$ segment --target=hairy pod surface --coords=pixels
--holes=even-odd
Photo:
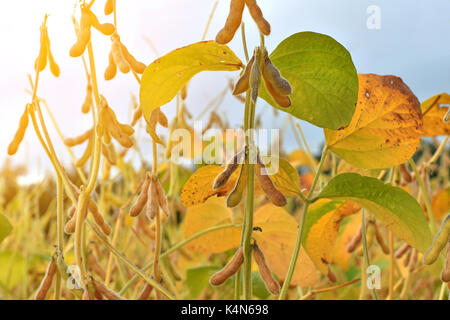
[[[255,0],[245,0],[246,5],[249,10],[250,14],[257,25],[261,33],[267,36],[270,35],[271,31],[271,27],[269,23],[264,17],[262,11]]]
[[[255,243],[253,246],[253,254],[255,261],[258,266],[259,272],[268,290],[274,295],[278,295],[280,292],[280,287],[279,283],[275,280],[269,267],[268,266],[263,253],[260,249]]]
[[[424,263],[428,265],[434,263],[437,259],[440,253],[448,242],[450,234],[450,213],[443,221],[439,231],[436,235],[433,241],[432,245],[427,251],[424,256]]]
[[[346,249],[347,253],[351,253],[354,252],[360,243],[362,239],[362,228],[360,227],[357,232],[347,245]]]
[[[242,21],[242,16],[245,5],[245,0],[231,0],[230,5],[229,13],[224,27],[220,30],[216,36],[215,41],[220,44],[226,44],[230,42],[233,38]]]
[[[237,272],[243,263],[244,259],[243,252],[242,248],[240,247],[236,252],[233,257],[228,264],[225,265],[225,267],[213,275],[210,279],[210,284],[214,286],[218,286],[222,284],[233,275]]]
[[[267,173],[265,166],[261,160],[259,156],[258,157],[257,164],[255,168],[255,173],[258,179],[261,188],[273,204],[281,207],[286,205],[287,201],[285,197],[275,186]]]
[[[12,141],[11,142],[8,147],[8,155],[12,156],[13,155],[17,152],[20,145],[23,140],[29,122],[28,113],[28,109],[29,105],[27,105],[19,121],[19,125],[17,130]]]
[[[265,82],[269,82],[272,86],[275,91],[280,95],[284,96],[292,94],[292,88],[289,82],[284,78],[282,76],[278,68],[274,66],[268,55],[267,51],[266,49],[263,58],[263,66],[262,71]]]
[[[223,171],[216,177],[213,183],[213,189],[218,189],[227,183],[227,182],[236,169],[239,167],[239,164],[243,155],[242,151],[237,153],[236,153],[230,161],[225,167]]]
[[[44,300],[50,288],[55,274],[57,270],[56,265],[55,258],[54,260],[53,256],[50,262],[47,267],[46,272],[43,278],[39,288],[36,293],[35,300]]]
[[[243,74],[241,76],[236,83],[233,89],[232,94],[236,96],[245,92],[249,89],[250,74],[255,60],[255,56],[252,56],[244,70]]]
[[[135,217],[139,215],[143,210],[144,209],[148,199],[148,190],[150,183],[151,180],[148,174],[147,174],[145,179],[141,187],[139,196],[138,197],[135,203],[131,208],[129,214],[131,217]]]

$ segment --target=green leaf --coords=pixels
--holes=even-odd
[[[267,92],[264,83],[260,93],[261,97],[274,107],[287,112],[298,118],[323,128],[337,129],[348,125],[352,118],[358,98],[358,79],[356,70],[349,53],[342,45],[329,36],[312,32],[301,32],[293,35],[282,41],[270,56],[273,63],[290,83],[293,88],[293,92],[291,96],[292,104],[289,108],[279,108],[272,98]]]
[[[146,68],[142,77],[140,89],[140,106],[147,121],[151,112],[155,109],[171,101],[187,82],[194,76],[200,72],[205,71],[234,71],[238,70],[243,66],[241,61],[228,46],[218,44],[214,41],[203,41],[186,46],[175,50],[156,60]]]
[[[193,299],[197,298],[209,284],[209,279],[212,275],[212,274],[218,270],[218,268],[213,266],[198,266],[200,267],[195,267],[187,269],[186,274],[186,285],[188,288],[190,294],[190,298]]]
[[[2,214],[0,214],[0,243],[2,242],[4,238],[6,238],[12,230],[12,226],[7,218]]]
[[[421,252],[425,252],[431,244],[432,238],[427,221],[421,207],[414,197],[402,189],[382,182],[375,178],[363,176],[355,173],[344,173],[333,178],[318,196],[318,198],[325,198],[333,200],[347,200],[355,202],[366,209],[380,220],[398,237],[402,239],[407,243]]]
[[[268,299],[270,295],[271,295],[269,291],[268,291],[264,282],[261,277],[260,273],[258,271],[254,271],[253,273],[252,271],[252,292],[254,296],[262,300]]]

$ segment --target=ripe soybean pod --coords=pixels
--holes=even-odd
[[[133,55],[131,55],[126,47],[123,43],[121,43],[121,47],[123,55],[129,64],[133,71],[139,74],[141,74],[145,71],[146,67],[147,66],[143,63],[135,59]]]
[[[259,272],[268,290],[274,295],[278,295],[280,292],[280,286],[278,282],[273,278],[272,273],[266,262],[265,258],[263,253],[257,245],[256,242],[253,246],[253,250],[252,250],[255,261],[258,266]]]
[[[237,95],[241,94],[247,91],[249,87],[250,73],[253,66],[255,59],[254,55],[252,57],[245,68],[244,71],[241,76],[238,80],[233,89],[233,90],[232,94],[236,96]]]
[[[413,182],[412,181],[412,177],[405,164],[404,163],[400,165],[399,164],[398,168],[404,182],[407,183]]]
[[[153,289],[153,286],[146,282],[142,290],[138,296],[136,300],[147,300],[151,293]]]
[[[231,193],[228,195],[227,200],[227,207],[231,208],[235,207],[241,202],[243,195],[244,192],[247,186],[246,184],[247,180],[248,168],[248,164],[244,163],[241,167],[240,175]]]
[[[112,43],[111,48],[111,52],[115,62],[119,69],[122,73],[128,73],[130,70],[130,66],[128,62],[125,58],[123,52],[122,47],[119,36],[117,34],[111,37]]]
[[[435,237],[433,241],[432,245],[427,251],[424,256],[424,263],[428,265],[434,263],[437,259],[440,253],[447,243],[449,239],[450,233],[450,214],[445,217],[442,223],[439,231]]]
[[[28,109],[30,105],[28,103],[19,121],[19,126],[12,141],[11,142],[8,147],[8,155],[12,156],[16,153],[20,145],[23,140],[29,121],[28,114]]]
[[[259,184],[261,188],[265,193],[273,204],[281,207],[286,205],[287,201],[283,194],[275,187],[266,170],[264,164],[258,154],[257,160],[257,164],[255,168],[255,173],[258,179]]]
[[[253,103],[255,104],[258,96],[260,83],[261,83],[261,78],[260,57],[260,51],[259,47],[256,47],[254,51],[255,62],[252,65],[252,67],[250,73],[249,84],[251,92],[251,98]]]
[[[51,73],[56,77],[59,77],[60,73],[60,69],[58,65],[55,61],[55,60],[51,51],[50,44],[50,40],[47,32],[47,28],[45,28],[45,32],[47,41],[46,41],[48,56],[48,60]]]
[[[360,243],[362,239],[362,228],[360,227],[357,232],[347,245],[346,250],[349,254],[350,253],[354,252]]]
[[[96,291],[97,291],[109,300],[126,300],[118,294],[112,290],[108,288],[102,283],[92,278],[91,277],[92,284],[93,284]]]
[[[150,178],[148,174],[147,174],[143,183],[140,190],[140,193],[135,203],[131,208],[129,214],[131,217],[135,217],[139,215],[143,210],[147,202],[148,198],[148,190],[150,183]]]
[[[229,13],[224,27],[220,30],[216,37],[215,41],[220,44],[226,44],[232,40],[236,32],[240,25],[242,20],[242,16],[245,5],[245,0],[231,0],[230,5]]]
[[[278,94],[271,83],[267,81],[265,81],[266,88],[274,100],[280,107],[287,108],[291,106],[291,99],[287,96],[282,95]]]
[[[168,207],[167,197],[166,196],[163,188],[158,178],[156,178],[154,182],[155,184],[156,192],[159,205],[163,211],[166,216],[169,217],[170,215],[170,211]]]
[[[218,286],[222,284],[233,275],[237,272],[243,263],[244,259],[243,252],[242,248],[240,247],[236,252],[231,260],[225,266],[225,267],[213,275],[210,279],[210,284],[214,286]]]
[[[109,59],[109,63],[106,69],[105,68],[104,76],[105,80],[112,80],[115,76],[117,72],[117,66],[114,60],[114,58],[111,50],[108,57]]]
[[[263,16],[262,10],[261,10],[256,1],[257,0],[245,0],[246,5],[249,10],[250,14],[257,25],[261,33],[267,36],[270,35],[271,29],[271,27],[269,23]]]
[[[278,68],[274,66],[272,62],[269,57],[266,49],[264,49],[264,54],[262,63],[263,65],[262,71],[265,82],[269,82],[272,86],[275,91],[280,95],[284,96],[292,94],[292,88],[289,82],[284,78],[282,76]]]
[[[158,197],[156,189],[156,185],[153,177],[152,175],[150,184],[148,190],[148,197],[146,209],[146,215],[150,220],[154,218],[158,212],[159,208]]]
[[[91,34],[90,28],[91,26],[91,19],[88,10],[85,6],[81,6],[81,12],[80,25],[79,30],[77,34],[77,40],[70,50],[70,56],[74,57],[78,57],[82,55],[86,48],[86,47],[90,40]]]
[[[382,250],[384,254],[389,254],[390,251],[388,246],[385,242],[381,233],[380,232],[376,223],[374,223],[374,225],[375,237]]]
[[[44,70],[47,64],[48,54],[48,37],[46,31],[46,27],[43,23],[40,28],[40,49],[38,57],[36,58],[35,65],[35,70],[36,72],[40,72]]]
[[[87,140],[92,137],[93,130],[91,129],[89,129],[82,134],[76,137],[72,138],[65,138],[64,141],[65,145],[71,147],[81,144]]]
[[[229,179],[236,169],[238,168],[245,151],[241,151],[237,153],[236,153],[231,160],[227,164],[224,169],[215,179],[213,183],[213,189],[217,189],[221,187],[226,184]]]
[[[91,109],[93,105],[93,89],[91,84],[89,80],[89,82],[86,87],[86,95],[81,109],[83,114],[84,113],[87,114]]]
[[[115,29],[114,25],[110,23],[105,23],[101,24],[95,14],[89,9],[88,9],[87,13],[88,12],[90,19],[90,23],[92,27],[93,27],[105,35],[108,36],[112,35],[114,33]]]
[[[114,9],[114,1],[116,0],[107,0],[105,4],[104,11],[105,15],[109,15],[109,14],[113,13]]]
[[[56,265],[55,258],[54,260],[53,256],[50,262],[47,267],[46,272],[42,280],[39,288],[36,293],[35,300],[44,300],[50,288],[55,274],[57,270]]]
[[[411,247],[411,246],[405,243],[405,244],[398,249],[395,253],[395,258],[400,259]]]

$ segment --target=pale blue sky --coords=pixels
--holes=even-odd
[[[450,91],[450,0],[383,0],[258,0],[266,17],[272,25],[272,35],[265,41],[270,52],[280,41],[294,33],[302,31],[313,31],[328,34],[345,46],[350,52],[358,72],[399,75],[421,101],[437,93]],[[70,18],[75,1],[45,0],[15,0],[4,4],[0,13],[0,37],[3,41],[0,62],[0,125],[2,129],[0,139],[0,159],[6,158],[6,147],[14,133],[19,118],[25,104],[30,99],[23,91],[28,85],[26,74],[32,71],[39,44],[39,26],[45,12],[50,13],[48,25],[54,55],[61,67],[61,77],[57,81],[46,70],[41,77],[39,94],[47,99],[65,134],[69,136],[78,134],[89,128],[91,118],[80,113],[80,106],[84,97],[85,80],[80,59],[69,58],[68,51],[75,39]],[[199,41],[214,1],[209,0],[118,0],[118,29],[123,41],[137,58],[149,63],[157,57],[142,38],[142,34],[150,38],[161,55],[189,43]],[[93,43],[99,78],[100,90],[116,110],[121,121],[128,120],[128,107],[130,92],[138,93],[138,88],[133,76],[120,74],[111,83],[101,80],[110,46],[109,40],[93,31]],[[194,78],[191,84],[187,104],[190,111],[195,115],[207,105],[209,99],[224,88],[228,77],[236,77],[231,73],[204,73]],[[22,147],[16,157],[17,161],[40,158],[45,168],[48,163],[39,147],[34,133],[29,129]],[[234,126],[242,123],[242,106],[229,94],[218,113],[226,113]],[[220,0],[206,39],[212,39],[225,21],[229,4],[229,0]],[[370,5],[378,5],[381,11],[381,30],[369,30],[365,24],[369,16],[366,11]],[[315,150],[323,138],[322,130],[304,122],[306,136]],[[244,17],[247,26],[249,47],[253,47],[258,41],[257,29],[246,13]],[[272,113],[267,111],[262,126],[269,128],[281,126],[283,119],[273,122]],[[93,8],[101,21],[111,21],[111,17],[103,17],[104,0],[97,0]],[[244,60],[240,36],[236,37],[229,46]],[[291,150],[296,147],[292,134],[288,133],[284,140],[285,147]],[[172,102],[163,108],[169,117],[174,116],[174,106]],[[150,150],[147,143],[143,143],[145,152],[150,160]],[[61,144],[55,143],[61,154],[66,154]],[[259,103],[259,111],[265,104]],[[38,162],[33,160],[33,165],[38,166]]]

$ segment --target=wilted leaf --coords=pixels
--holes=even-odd
[[[232,224],[232,210],[226,207],[226,203],[224,198],[213,197],[209,199],[204,203],[196,206],[189,207],[186,212],[184,231],[185,239],[201,231],[215,226],[228,224]],[[210,232],[188,243],[186,246],[190,251],[205,253],[219,253],[229,250],[238,246],[240,242],[240,228],[227,228]]]
[[[254,225],[261,228],[263,232],[254,232],[253,237],[265,255],[268,264],[273,273],[282,281],[286,276],[294,248],[298,230],[298,222],[284,209],[270,203],[258,208],[254,214]],[[310,258],[302,247],[300,252],[295,270],[292,279],[291,284],[301,286],[311,286],[317,283],[318,279],[317,270]]]
[[[367,177],[354,173],[345,173],[337,176],[332,179],[319,195],[318,198],[325,198],[333,200],[346,200],[355,202],[366,209],[377,217],[388,228],[398,237],[417,249],[421,252],[425,252],[431,244],[432,237],[423,211],[416,199],[399,187],[394,187],[375,178]]]
[[[2,242],[4,238],[6,238],[12,230],[12,226],[7,218],[2,214],[0,214],[0,243]]]
[[[332,263],[334,245],[337,237],[339,228],[342,221],[345,217],[357,213],[361,208],[357,203],[341,201],[334,201],[326,199],[322,199],[310,205],[306,218],[304,229],[303,245],[307,253],[319,270],[326,274],[328,273],[328,264]]]
[[[203,203],[210,197],[216,195],[220,197],[222,196],[226,196],[232,191],[239,176],[240,168],[237,169],[229,179],[226,184],[217,190],[213,190],[212,187],[214,180],[219,173],[223,170],[224,166],[214,165],[205,165],[197,170],[189,179],[183,187],[181,193],[180,198],[183,206],[187,207]],[[296,169],[291,166],[288,161],[280,158],[279,161],[279,170],[270,176],[275,186],[285,195],[294,195],[300,192],[300,187],[298,175]],[[259,186],[258,180],[255,178],[255,194],[263,194],[262,190]]]
[[[450,103],[450,95],[446,93],[442,93],[432,97],[422,102],[421,106],[423,117],[424,136],[432,137],[437,136],[450,134],[450,123],[445,123],[443,120],[444,116],[448,110]]]
[[[358,95],[358,80],[355,67],[348,51],[334,39],[326,35],[312,32],[303,32],[294,34],[282,41],[270,56],[273,63],[290,83],[294,91],[290,97],[293,105],[288,108],[282,108],[278,106],[267,92],[264,82],[262,82],[261,97],[274,107],[287,112],[298,118],[323,128],[337,129],[348,125],[351,121]]]
[[[352,120],[349,126],[340,130],[324,130],[327,144],[330,149],[349,163],[359,168],[374,169],[388,168],[405,162],[414,154],[423,134],[423,124],[419,101],[407,86],[400,78],[393,76],[381,76],[373,74],[359,74],[359,88],[358,103]]]
[[[220,45],[213,41],[203,41],[186,46],[175,50],[156,60],[147,67],[142,77],[140,92],[140,106],[146,119],[149,120],[150,113],[155,109],[171,101],[187,82],[198,73],[204,71],[234,71],[238,70],[242,67],[242,63],[230,48],[224,45]]]

